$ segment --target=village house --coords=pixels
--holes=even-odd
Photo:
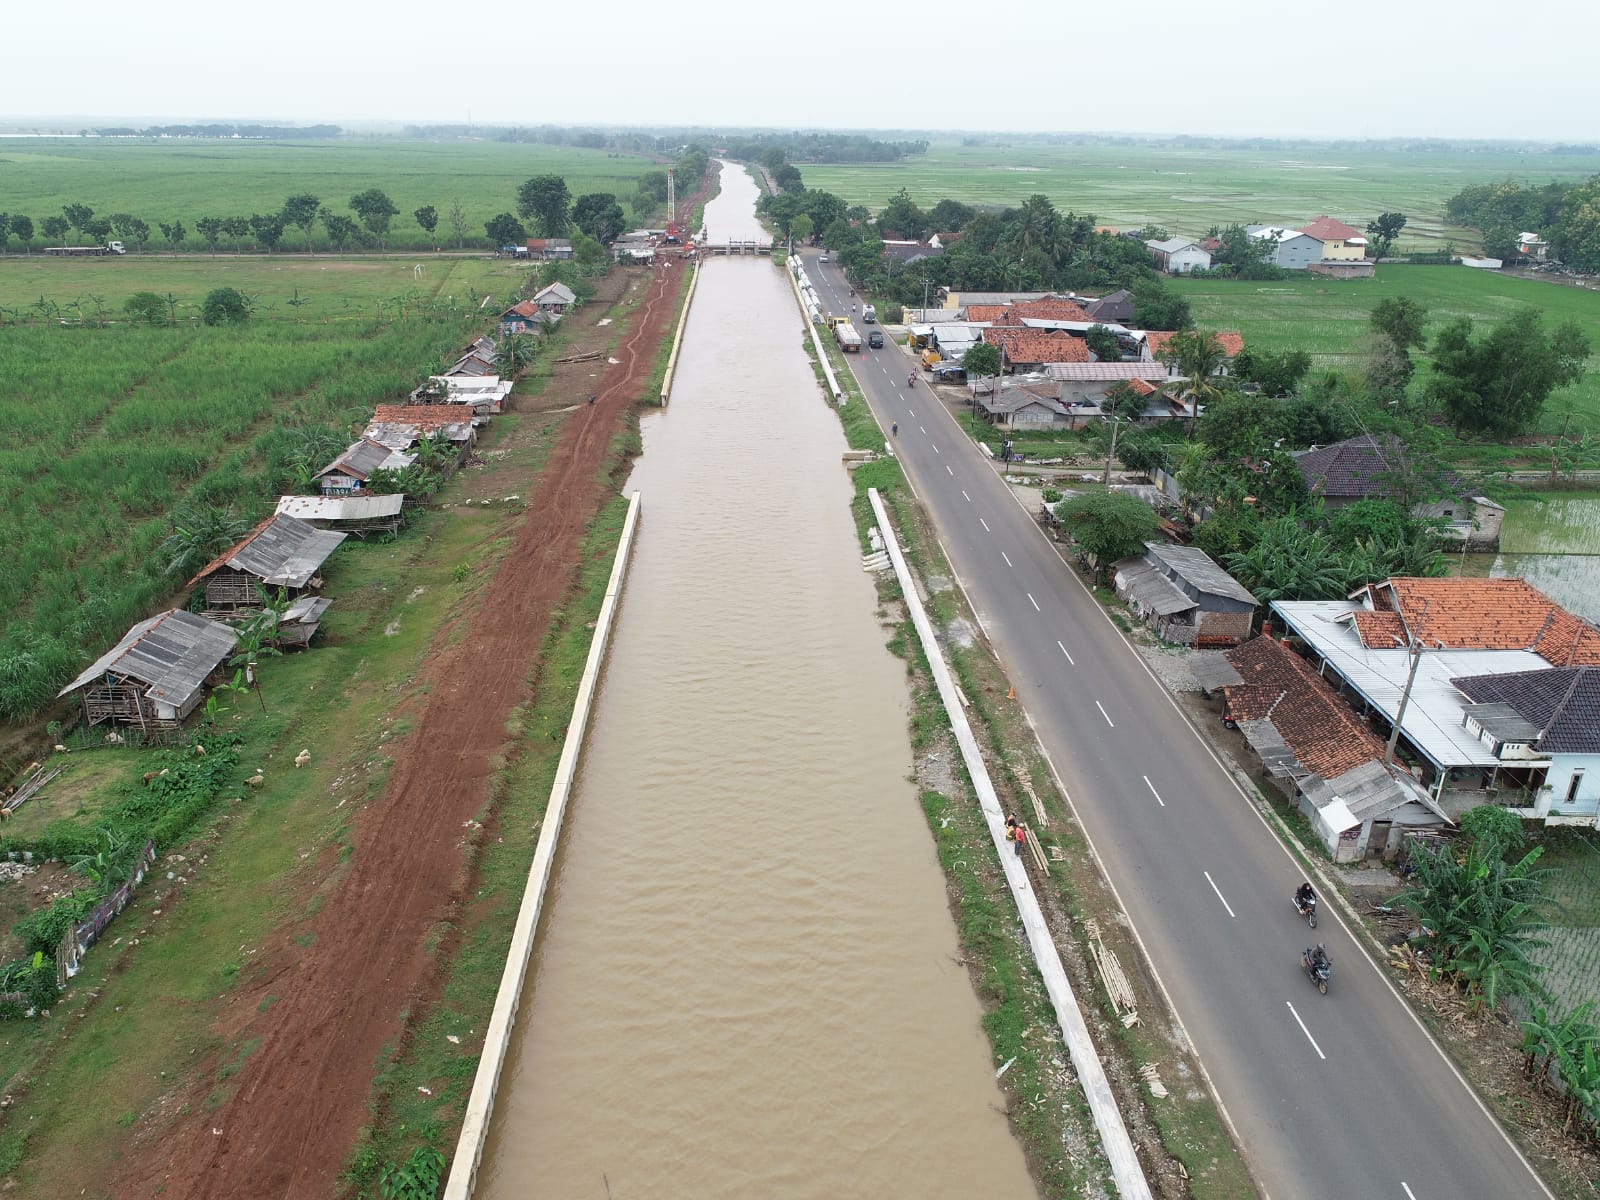
[[[1347,261],[1360,261],[1365,259],[1368,246],[1367,240],[1362,232],[1343,222],[1326,215],[1322,215],[1301,229],[1301,233],[1314,238],[1322,243],[1322,261],[1340,260]]]
[[[476,416],[493,415],[505,411],[514,385],[512,380],[493,375],[479,376],[433,376],[409,394],[408,402],[412,404],[460,404],[470,406]]]
[[[379,495],[361,494],[352,495],[281,496],[277,508],[278,514],[297,518],[320,529],[333,529],[362,538],[374,533],[393,533],[401,527],[405,496],[400,493]]]
[[[1098,419],[1106,394],[1119,383],[1131,383],[1140,380],[1155,386],[1163,385],[1169,381],[1169,372],[1164,364],[1153,362],[1121,361],[1117,362],[1063,363],[1046,365],[1041,373],[1060,385],[1060,400],[1066,408],[1082,414],[1084,421],[1071,424],[1075,429],[1090,420]]]
[[[1222,682],[1224,722],[1238,729],[1259,756],[1270,778],[1292,797],[1335,862],[1358,861],[1369,856],[1394,857],[1408,833],[1434,831],[1449,824],[1448,818],[1405,771],[1384,766],[1385,745],[1303,658],[1282,643],[1263,635],[1224,653],[1225,668],[1207,682]]]
[[[1542,262],[1548,259],[1549,243],[1534,232],[1523,231],[1518,234],[1518,240],[1517,253],[1524,258],[1536,262]]]
[[[458,466],[465,462],[476,442],[478,424],[488,419],[474,417],[455,405],[380,405],[375,408],[373,417],[363,434],[364,438],[386,446],[393,451],[410,452],[424,440],[442,439],[454,449],[454,464]]]
[[[1039,330],[1022,327],[990,327],[981,331],[980,337],[983,342],[994,346],[1001,352],[1002,371],[1033,371],[1052,363],[1089,363],[1091,355],[1085,342],[1064,332]]]
[[[365,437],[355,442],[313,477],[324,496],[344,496],[353,494],[364,488],[368,479],[378,470],[400,471],[411,465],[415,456],[403,453],[375,440]]]
[[[1224,377],[1228,375],[1233,361],[1244,348],[1244,340],[1242,334],[1236,331],[1216,331],[1214,336],[1223,354],[1223,359],[1213,371],[1213,377]],[[1149,362],[1159,362],[1162,354],[1177,335],[1176,331],[1150,331],[1143,334],[1142,359]],[[1168,370],[1169,378],[1178,378],[1178,367],[1172,364]]]
[[[107,723],[151,729],[176,727],[201,704],[206,682],[234,651],[238,635],[227,625],[175,608],[135,624],[117,644],[58,693],[60,698],[78,690],[88,725]]]
[[[449,376],[484,376],[497,374],[496,365],[497,349],[492,339],[486,336],[480,336],[469,345],[451,368],[444,373]]]
[[[1157,270],[1176,275],[1185,274],[1195,270],[1209,269],[1212,261],[1211,255],[1194,239],[1176,237],[1164,240],[1147,240],[1145,244],[1152,254]]]
[[[346,539],[347,534],[318,528],[293,516],[275,515],[261,522],[244,538],[210,562],[188,581],[186,588],[203,584],[205,612],[227,615],[242,611],[258,611],[263,607],[262,588],[294,597],[321,586],[317,573],[331,552]]]
[[[1464,722],[1502,759],[1512,751],[1529,760],[1544,758],[1550,761],[1534,810],[1549,823],[1579,823],[1593,826],[1600,809],[1600,667],[1581,665],[1503,674],[1460,677],[1451,681],[1469,703],[1463,706]]]
[[[500,326],[502,333],[521,333],[542,334],[555,322],[551,318],[552,314],[542,309],[532,300],[523,300],[502,312],[500,319]]]
[[[944,250],[937,237],[930,241],[902,240],[884,239],[883,244],[883,254],[885,259],[898,266],[906,266],[942,255]]]
[[[1069,427],[1071,414],[1059,400],[1060,384],[1040,377],[1026,379],[1004,380],[998,389],[973,393],[975,408],[990,423],[1002,428],[1015,429],[1028,428]]]
[[[559,317],[576,303],[576,295],[564,284],[558,281],[550,284],[536,292],[532,299],[539,312]]]
[[[1164,641],[1204,648],[1236,645],[1249,637],[1259,601],[1201,549],[1147,541],[1144,555],[1123,560],[1114,565],[1114,590]]]
[[[1439,806],[1453,815],[1482,802],[1501,803],[1523,816],[1553,823],[1580,820],[1593,825],[1600,798],[1586,772],[1568,801],[1573,772],[1587,770],[1587,759],[1556,763],[1554,753],[1587,755],[1589,751],[1569,749],[1586,743],[1566,740],[1566,725],[1541,745],[1555,709],[1548,698],[1561,678],[1588,689],[1588,675],[1543,676],[1533,685],[1520,678],[1496,686],[1484,678],[1524,677],[1557,668],[1600,667],[1600,630],[1559,606],[1522,579],[1396,578],[1360,589],[1347,601],[1274,601],[1271,612],[1304,646],[1313,664],[1360,712],[1392,728],[1405,701],[1398,743]],[[1467,710],[1476,703],[1509,703],[1523,724],[1508,723],[1510,713]],[[1579,718],[1587,701],[1575,691]]]
[[[1125,288],[1114,291],[1106,296],[1088,303],[1085,310],[1091,320],[1103,324],[1131,325],[1134,319],[1135,304],[1132,292]]]
[[[1365,434],[1323,447],[1312,447],[1294,454],[1309,494],[1321,499],[1325,508],[1331,510],[1365,499],[1392,499],[1397,477],[1405,469],[1407,449],[1399,439],[1389,434]],[[1464,542],[1467,550],[1491,551],[1497,548],[1506,509],[1483,495],[1465,495],[1433,500],[1414,505],[1410,513],[1419,520],[1438,522],[1444,538]]]
[[[1323,246],[1320,240],[1304,232],[1280,226],[1251,225],[1246,227],[1246,233],[1253,239],[1271,241],[1272,249],[1268,261],[1281,268],[1289,270],[1303,270],[1313,263],[1322,261]]]

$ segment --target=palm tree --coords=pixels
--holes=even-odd
[[[1188,433],[1192,436],[1194,423],[1200,407],[1222,395],[1222,389],[1216,382],[1217,371],[1227,362],[1226,352],[1216,335],[1203,330],[1189,330],[1175,334],[1159,354],[1161,361],[1176,369],[1181,379],[1177,391],[1189,404]]]
[[[187,576],[198,570],[217,554],[238,542],[251,528],[250,522],[234,513],[231,507],[222,508],[189,502],[173,512],[174,531],[160,544],[159,551],[167,557],[166,572],[176,576]]]

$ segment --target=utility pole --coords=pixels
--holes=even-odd
[[[1398,709],[1386,747],[1383,764],[1386,768],[1392,763],[1420,660],[1423,647],[1420,631],[1413,633],[1407,628],[1407,648],[1410,658],[1408,672]],[[1427,606],[1425,602],[1418,626],[1425,625]]]

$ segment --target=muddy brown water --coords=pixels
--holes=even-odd
[[[764,258],[708,262],[689,318],[671,410],[645,422],[645,450],[630,485],[645,497],[635,556],[494,1116],[476,1195],[500,1200],[533,1196],[598,1198],[1034,1197],[1020,1149],[1008,1129],[977,1002],[962,966],[941,876],[912,783],[904,666],[887,652],[872,582],[861,571],[839,424],[823,403],[800,344],[801,328],[784,274]],[[741,170],[724,169],[722,196],[706,212],[711,237],[752,237],[754,188]]]

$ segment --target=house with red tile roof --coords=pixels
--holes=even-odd
[[[1384,766],[1385,744],[1306,660],[1283,643],[1263,635],[1224,653],[1240,682],[1223,685],[1225,721],[1237,727],[1260,756],[1270,776],[1297,798],[1298,805],[1337,862],[1355,861],[1370,855],[1391,855],[1400,847],[1405,831],[1445,826],[1446,818],[1408,773]]]
[[[1089,363],[1091,355],[1085,342],[1066,333],[1015,327],[991,327],[981,330],[982,341],[1001,349],[1003,365],[1007,371],[1030,371],[1053,363]]]
[[[1600,628],[1558,605],[1522,579],[1394,578],[1359,589],[1346,601],[1274,601],[1271,615],[1300,641],[1321,675],[1336,683],[1357,711],[1390,730],[1399,722],[1399,753],[1430,786],[1434,799],[1453,816],[1479,803],[1499,802],[1530,818],[1564,821],[1585,805],[1591,825],[1600,797],[1581,786],[1566,803],[1572,773],[1589,765],[1555,761],[1554,751],[1571,752],[1559,739],[1542,741],[1544,708],[1530,707],[1522,715],[1523,723],[1542,726],[1532,737],[1504,711],[1468,712],[1471,703],[1511,703],[1512,695],[1480,681],[1468,697],[1457,681],[1536,676],[1546,692],[1558,677],[1541,673],[1559,669],[1571,683],[1579,668],[1600,668]]]
[[[1302,228],[1300,232],[1323,242],[1322,260],[1362,260],[1366,257],[1367,239],[1362,232],[1343,222],[1326,215],[1321,215],[1308,225]]]

